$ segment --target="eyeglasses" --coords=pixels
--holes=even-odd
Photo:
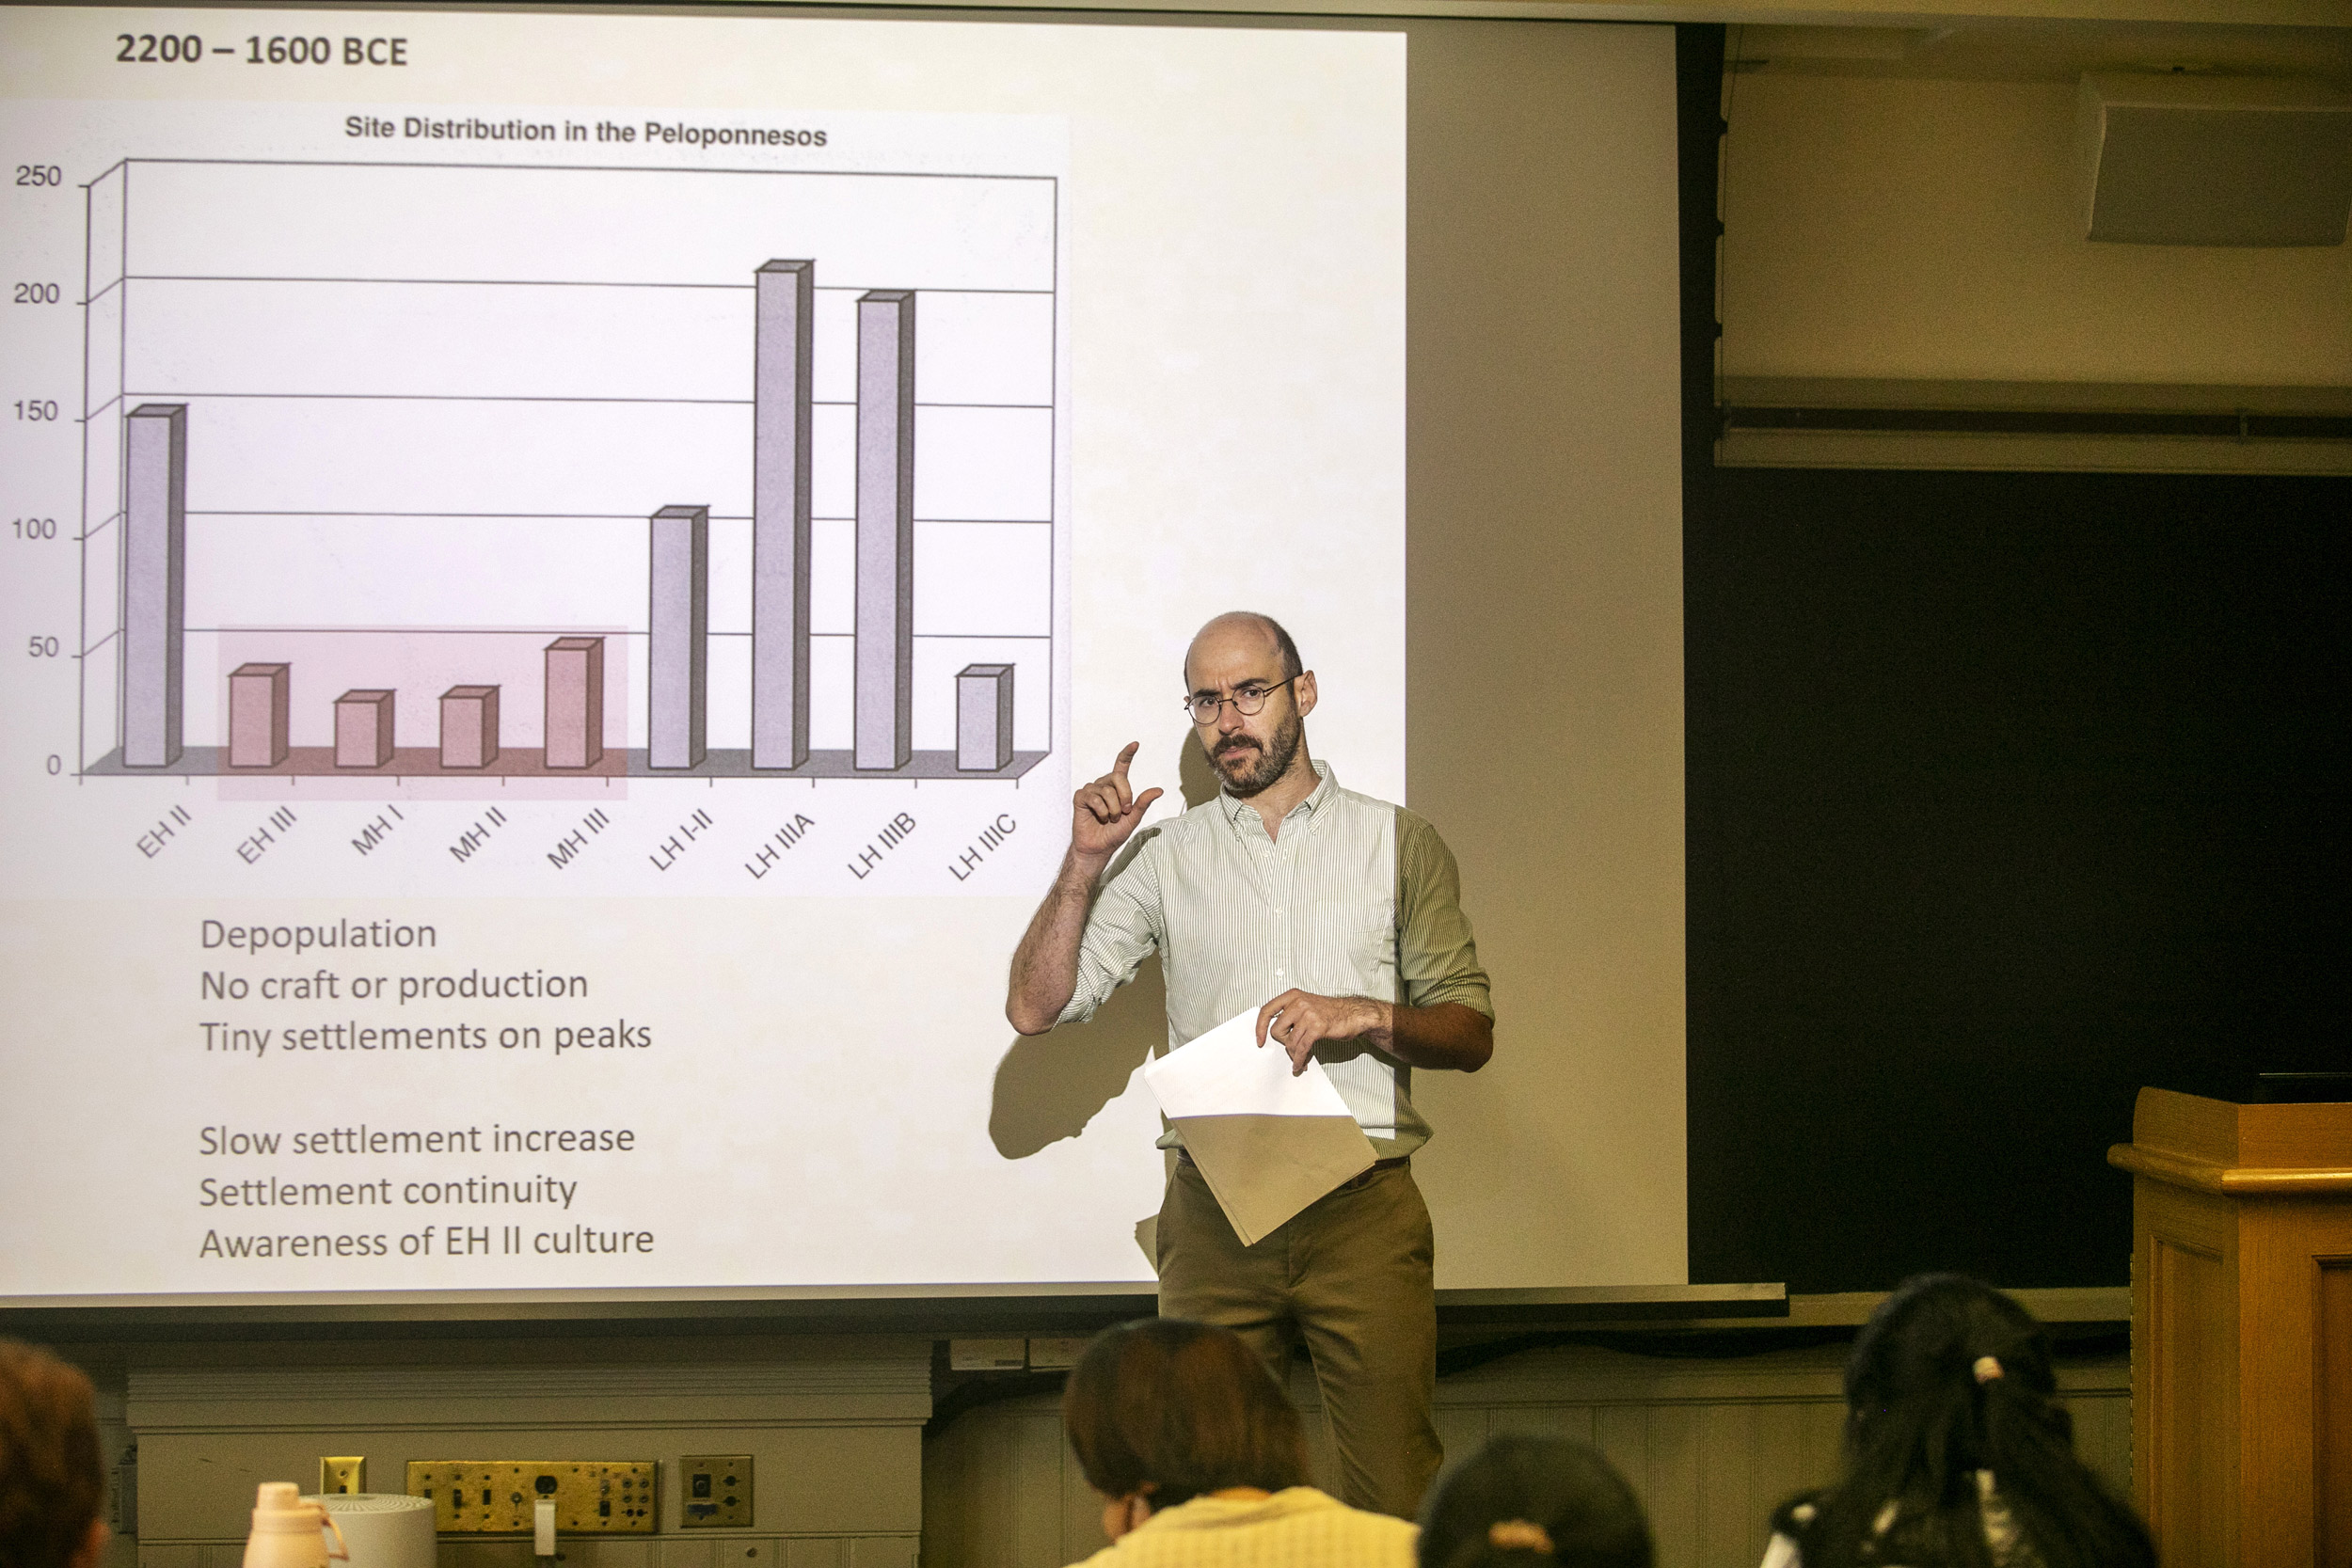
[[[1225,705],[1230,702],[1241,717],[1252,717],[1261,712],[1273,693],[1290,685],[1298,677],[1293,676],[1272,686],[1251,681],[1238,687],[1228,697],[1203,692],[1184,698],[1184,705],[1196,724],[1206,725],[1216,721]]]

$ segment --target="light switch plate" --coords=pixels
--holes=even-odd
[[[365,1456],[350,1456],[333,1457],[322,1456],[319,1461],[319,1481],[317,1491],[319,1495],[356,1494],[365,1491]]]

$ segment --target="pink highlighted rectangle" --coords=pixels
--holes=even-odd
[[[335,765],[339,768],[381,768],[392,761],[394,738],[394,691],[388,689],[356,689],[345,692],[335,704]]]
[[[251,662],[241,666],[230,673],[229,765],[233,768],[269,768],[284,762],[289,754],[289,720],[290,663]]]
[[[499,715],[500,689],[497,685],[453,686],[440,698],[440,765],[449,768],[478,768],[487,767],[499,757]]]
[[[604,699],[604,639],[600,637],[564,637],[548,643],[545,651],[545,766],[549,768],[583,768],[596,766],[603,757]]]

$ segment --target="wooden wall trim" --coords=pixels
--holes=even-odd
[[[930,1414],[929,1344],[912,1343],[903,1351],[838,1360],[687,1366],[410,1367],[248,1367],[192,1370],[130,1370],[126,1403],[127,1424],[141,1432],[246,1430],[362,1424],[380,1430],[422,1427],[673,1423],[920,1422]]]

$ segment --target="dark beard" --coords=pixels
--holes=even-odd
[[[1238,799],[1248,800],[1264,791],[1287,772],[1296,756],[1303,738],[1303,724],[1295,713],[1274,732],[1270,746],[1260,751],[1254,765],[1250,765],[1237,776],[1227,768],[1243,764],[1244,758],[1236,757],[1230,762],[1213,754],[1210,759],[1227,792]]]

